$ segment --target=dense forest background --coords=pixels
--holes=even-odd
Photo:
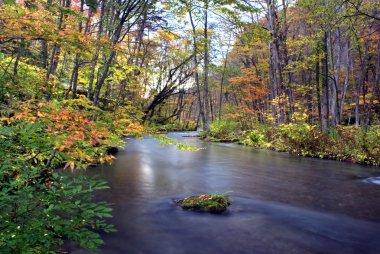
[[[0,205],[0,249],[7,253],[16,253],[31,249],[38,253],[42,250],[55,250],[67,239],[79,242],[81,246],[93,250],[102,242],[95,230],[113,231],[103,220],[110,215],[110,208],[104,203],[95,203],[90,199],[94,190],[107,188],[102,180],[80,177],[73,179],[59,168],[82,168],[112,160],[111,147],[123,146],[120,136],[140,135],[144,132],[203,129],[202,138],[214,141],[236,141],[252,146],[290,152],[300,155],[351,161],[380,166],[380,3],[376,0],[264,0],[260,1],[200,0],[58,0],[0,0]]]

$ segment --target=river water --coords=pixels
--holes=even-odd
[[[346,253],[380,253],[380,185],[373,184],[362,179],[380,176],[379,168],[362,166],[349,163],[298,157],[283,153],[254,149],[233,144],[207,143],[193,137],[183,137],[193,133],[170,133],[169,136],[195,146],[204,147],[204,150],[194,152],[177,150],[174,146],[164,145],[152,138],[146,138],[142,140],[127,139],[127,147],[117,155],[117,160],[110,166],[106,165],[88,170],[86,174],[92,175],[97,174],[108,180],[111,189],[98,194],[97,199],[107,201],[113,204],[113,218],[109,221],[116,226],[118,232],[102,235],[105,243],[100,252],[108,254],[119,253],[212,253]],[[228,193],[233,202],[227,213],[217,215],[184,211],[176,206],[172,200],[201,193]],[[86,253],[78,250],[72,253]]]

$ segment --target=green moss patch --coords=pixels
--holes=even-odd
[[[224,195],[216,194],[203,194],[199,196],[192,196],[182,199],[176,200],[176,203],[180,205],[184,210],[188,210],[200,212],[219,213],[221,213],[227,210],[228,206],[231,204],[228,196]]]

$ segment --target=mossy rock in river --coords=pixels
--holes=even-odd
[[[202,194],[204,195],[196,196],[192,196],[182,199],[176,200],[176,204],[177,202],[184,210],[188,210],[200,212],[221,213],[227,210],[228,206],[231,204],[229,199],[228,196],[224,195],[216,194]]]

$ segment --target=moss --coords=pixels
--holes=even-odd
[[[193,196],[182,199],[176,200],[176,201],[184,210],[188,210],[200,212],[221,213],[227,210],[228,206],[231,204],[229,199],[228,196],[224,195],[216,194],[202,194],[204,195],[197,196]]]

